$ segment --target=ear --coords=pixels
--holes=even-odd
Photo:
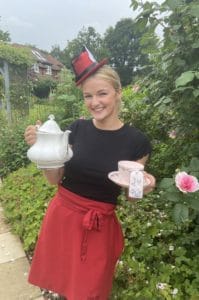
[[[117,97],[120,101],[122,97],[122,89],[118,89],[119,90],[116,90]]]
[[[116,91],[121,97],[122,95],[122,89],[120,88],[121,89],[117,89]]]

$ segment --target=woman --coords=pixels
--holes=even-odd
[[[48,181],[52,184],[58,184],[58,191],[50,203],[44,219],[32,262],[29,278],[30,283],[55,292],[65,297],[69,300],[107,300],[110,295],[115,267],[123,249],[123,237],[120,225],[115,214],[117,199],[121,191],[121,186],[117,185],[108,178],[108,173],[117,169],[119,160],[125,160],[138,161],[144,165],[149,157],[151,150],[150,144],[144,134],[137,129],[124,124],[119,117],[119,111],[121,103],[121,84],[118,74],[106,64],[108,60],[102,60],[99,64],[85,47],[82,52],[72,62],[76,78],[76,83],[82,90],[85,104],[92,118],[88,120],[80,119],[71,124],[70,144],[73,151],[73,156],[71,160],[65,163],[64,167],[57,169],[43,171]],[[36,126],[29,126],[25,132],[25,138],[28,144],[32,145],[36,139]],[[150,191],[154,188],[155,180],[152,175],[145,173],[151,183],[145,189],[145,193]]]

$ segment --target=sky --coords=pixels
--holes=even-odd
[[[0,29],[10,33],[12,43],[29,44],[34,45],[40,49],[48,51],[52,50],[52,46],[58,45],[62,49],[66,47],[68,41],[70,41],[77,37],[77,33],[85,27],[91,26],[95,28],[96,32],[103,35],[107,28],[111,26],[115,26],[117,22],[123,18],[134,18],[135,14],[130,6],[132,0],[0,0]]]

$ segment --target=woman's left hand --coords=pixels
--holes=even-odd
[[[150,183],[144,187],[144,194],[148,194],[149,192],[153,191],[156,185],[156,180],[154,176],[144,171],[144,178],[148,181],[150,181]]]

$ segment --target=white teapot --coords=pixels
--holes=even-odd
[[[67,129],[64,133],[58,125],[54,120],[54,115],[49,115],[49,120],[42,125],[38,127],[37,133],[37,139],[35,143],[27,152],[27,156],[32,162],[36,163],[38,168],[46,168],[50,169],[57,168],[64,166],[64,162],[68,161],[72,157],[73,153],[69,145],[68,140],[69,135],[71,131]]]

